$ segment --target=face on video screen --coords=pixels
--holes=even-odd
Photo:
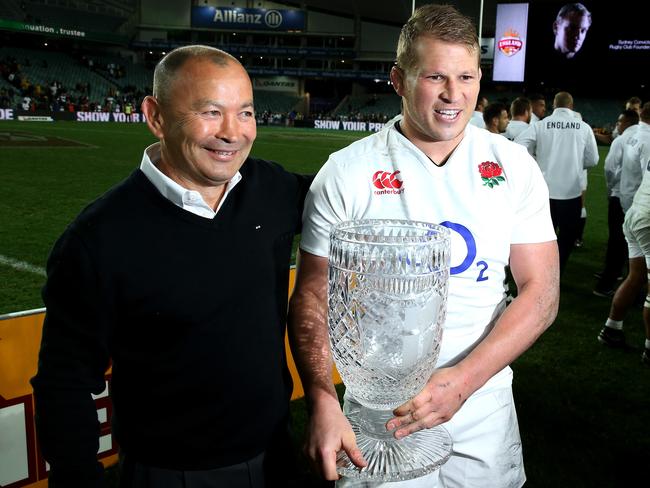
[[[629,9],[613,8],[608,3],[589,0],[573,3],[561,1],[530,2],[527,20],[525,82],[534,87],[533,92],[540,92],[565,90],[593,94],[602,93],[602,85],[594,82],[606,73],[617,73],[617,88],[638,96],[649,88],[647,70],[640,68],[647,65],[650,42],[650,32],[647,27],[647,17],[642,15],[630,15]]]
[[[586,12],[572,11],[560,16],[553,24],[553,30],[555,37],[555,50],[568,58],[572,58],[581,48],[585,40],[588,31],[591,26],[591,15]]]

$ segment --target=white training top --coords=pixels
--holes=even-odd
[[[641,160],[644,165],[643,178],[639,187],[633,199],[632,207],[639,209],[646,213],[646,215],[650,215],[650,145],[644,144],[644,145],[640,153]],[[627,132],[628,128],[623,135]]]
[[[608,153],[605,160],[604,168],[605,178],[609,196],[620,198],[620,183],[624,145],[629,137],[632,137],[638,129],[638,125],[634,125],[627,128],[620,136],[615,138],[612,142]]]
[[[467,125],[463,139],[443,166],[439,167],[395,128],[393,122],[377,133],[362,139],[331,155],[316,177],[306,198],[300,247],[305,251],[318,256],[328,256],[330,226],[341,221],[371,218],[416,220],[441,224],[452,230],[451,273],[447,314],[438,366],[451,365],[461,360],[492,327],[505,307],[504,281],[512,244],[547,242],[555,239],[549,208],[548,191],[538,167],[524,148],[496,134]],[[489,381],[489,387],[511,384],[511,370],[506,368]]]
[[[510,120],[503,135],[508,139],[512,141],[522,132],[528,128],[529,124],[523,121],[515,120]]]
[[[635,194],[641,182],[646,165],[643,156],[650,144],[650,124],[643,122],[639,122],[637,130],[628,137],[626,137],[623,146],[623,151],[619,193],[622,208],[625,213],[630,207]],[[630,127],[618,138],[623,138],[632,127]]]
[[[483,118],[483,113],[479,111],[474,111],[470,120],[469,123],[477,127],[485,129],[486,125]]]
[[[596,140],[591,127],[583,121],[578,119],[574,112],[567,108],[556,108],[551,115],[533,124],[516,138],[515,142],[526,146],[530,154],[535,156],[546,181],[548,185],[551,199],[565,200],[579,197],[582,192],[582,169],[593,167],[598,163],[599,157]]]

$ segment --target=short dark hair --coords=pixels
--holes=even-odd
[[[628,109],[624,110],[621,114],[626,121],[629,125],[633,125],[638,124],[639,120],[639,114],[636,110]]]
[[[498,118],[504,110],[507,112],[507,108],[505,104],[499,102],[495,102],[490,104],[484,109],[483,116],[484,121],[488,126],[490,121],[494,118]]]
[[[530,95],[529,94],[528,99],[532,102],[530,103],[537,101],[545,101],[545,96],[539,93],[535,93]]]
[[[526,111],[531,111],[531,103],[529,99],[525,97],[517,97],[511,104],[510,109],[510,113],[511,117],[520,116],[525,115]]]
[[[167,101],[171,85],[177,72],[185,63],[191,59],[206,59],[211,61],[220,66],[225,66],[232,62],[236,64],[240,64],[238,60],[231,55],[219,49],[213,47],[201,45],[190,45],[177,48],[169,52],[159,61],[154,70],[153,85],[153,95],[159,100]]]

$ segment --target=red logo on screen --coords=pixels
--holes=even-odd
[[[403,184],[399,170],[394,172],[383,171],[379,170],[373,174],[372,181],[373,186],[378,189],[373,192],[376,194],[400,194],[405,190],[402,188]]]
[[[523,42],[519,36],[518,32],[512,29],[508,29],[504,34],[504,35],[498,42],[498,47],[501,52],[505,55],[509,57],[515,54],[520,51],[523,46]]]

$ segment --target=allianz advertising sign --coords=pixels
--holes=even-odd
[[[305,12],[297,10],[218,7],[206,6],[192,6],[191,26],[196,28],[264,30],[285,31],[305,29]]]

